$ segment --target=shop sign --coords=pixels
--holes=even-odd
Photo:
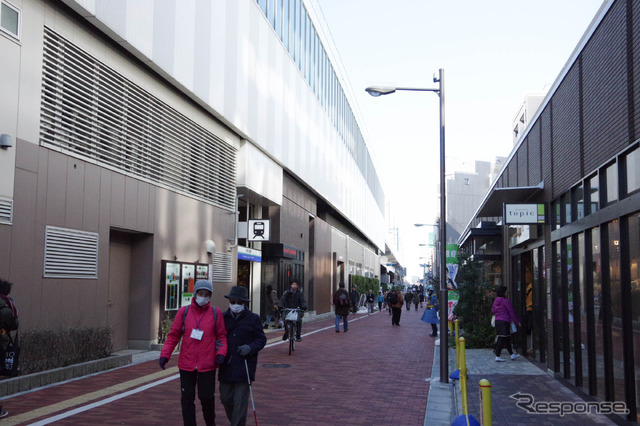
[[[545,224],[545,204],[542,203],[538,204],[508,204],[504,203],[504,218],[506,224]]]
[[[261,262],[262,256],[262,252],[258,250],[246,247],[238,246],[238,260],[245,260],[257,262]]]

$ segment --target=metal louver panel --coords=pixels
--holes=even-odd
[[[45,27],[40,143],[45,146],[155,184],[232,211],[235,203],[236,148],[169,106],[50,29]]]
[[[45,278],[74,278],[97,279],[98,251],[98,234],[96,233],[82,231],[71,229],[47,226],[45,238],[44,275]]]
[[[213,282],[232,282],[232,256],[228,253],[215,253],[213,257]]]
[[[4,198],[0,198],[0,223],[5,224],[12,224],[13,204],[13,200]]]

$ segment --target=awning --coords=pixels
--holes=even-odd
[[[485,198],[484,202],[477,212],[476,217],[500,217],[503,213],[503,203],[522,203],[530,201],[539,201],[534,199],[535,196],[544,189],[544,180],[536,186],[517,187],[497,188],[493,190],[487,198]]]

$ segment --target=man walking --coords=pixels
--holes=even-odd
[[[228,295],[223,296],[229,300],[229,308],[224,314],[224,321],[227,332],[228,352],[224,363],[220,368],[219,374],[220,388],[220,399],[224,407],[227,417],[232,425],[245,425],[250,391],[250,382],[254,382],[257,363],[258,353],[266,344],[266,338],[260,317],[249,310],[248,305],[249,300],[247,288],[240,286],[234,286]]]
[[[352,288],[350,293],[351,303],[352,304],[351,309],[354,314],[357,313],[359,307],[359,303],[360,295],[355,284],[352,284]]]
[[[343,321],[343,331],[346,332],[348,331],[348,317],[350,306],[351,305],[349,295],[345,289],[345,285],[342,281],[339,284],[339,289],[334,293],[333,298],[333,303],[335,307],[335,329],[336,333],[340,333],[340,319],[344,320]]]
[[[372,290],[369,290],[369,291],[366,297],[366,301],[368,310],[369,315],[370,314],[374,313],[374,305],[376,300],[376,296],[374,295]]]
[[[402,308],[404,301],[403,294],[402,296],[402,292],[399,288],[398,290],[394,290],[391,294],[390,298],[392,314],[392,325],[400,326],[400,320]]]

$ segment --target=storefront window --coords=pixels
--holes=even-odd
[[[636,397],[636,407],[640,407],[640,369],[640,267],[640,214],[636,214],[629,217],[629,246],[630,274],[631,314],[633,333],[634,365],[636,373],[635,377]]]
[[[589,394],[589,379],[590,371],[594,371],[594,368],[590,368],[588,355],[589,347],[594,346],[593,341],[593,324],[589,320],[589,313],[593,307],[594,303],[593,296],[593,288],[586,280],[587,274],[586,264],[585,235],[581,233],[578,238],[579,246],[578,248],[581,280],[580,281],[580,293],[581,297],[580,310],[581,336],[581,344],[582,386],[585,392]]]
[[[627,194],[632,193],[640,189],[640,149],[638,148],[629,153],[626,157],[626,170],[627,190]]]
[[[623,349],[624,345],[622,327],[622,309],[620,263],[620,244],[619,221],[615,220],[608,224],[609,244],[609,260],[610,292],[611,296],[612,330],[613,366],[615,379],[614,384],[614,400],[624,400],[624,388]]]
[[[605,396],[604,358],[603,329],[604,328],[602,303],[603,299],[602,284],[602,261],[601,254],[600,229],[596,227],[592,229],[592,264],[591,264],[593,280],[593,307],[595,322],[595,351],[598,369],[596,367],[597,383],[597,396],[604,400]]]
[[[565,372],[565,378],[571,377],[571,366],[575,365],[574,352],[570,349],[574,347],[574,314],[573,291],[573,247],[571,242],[571,238],[566,238],[566,262],[567,274],[566,297],[566,307],[567,313],[565,318],[568,324],[564,329],[564,340],[569,343],[564,345],[564,350],[569,354],[565,356],[565,360],[568,360],[568,364],[564,362]]]

